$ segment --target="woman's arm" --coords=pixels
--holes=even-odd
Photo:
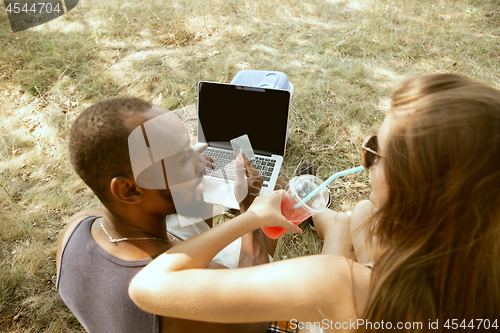
[[[302,232],[299,227],[285,219],[281,213],[280,205],[284,191],[277,191],[268,193],[256,198],[246,213],[240,215],[231,220],[203,233],[184,241],[168,250],[167,253],[184,253],[184,260],[178,262],[179,267],[170,267],[174,270],[196,268],[204,268],[213,258],[219,251],[236,239],[263,226],[280,226],[285,228],[294,232]]]
[[[353,300],[353,295],[350,266],[346,258],[324,255],[298,258],[252,267],[227,270],[191,269],[174,271],[172,267],[179,267],[179,263],[184,261],[183,254],[163,254],[135,277],[129,288],[129,293],[133,301],[145,311],[164,316],[193,320],[212,322],[231,323],[260,322],[278,320],[316,321],[329,320],[356,320],[356,315]]]
[[[370,217],[376,210],[375,206],[368,200],[361,200],[354,208],[350,220],[350,230],[351,235],[356,258],[358,263],[373,263],[375,259],[374,256],[373,249],[369,248],[366,234],[367,222]]]
[[[236,238],[262,225],[278,225],[295,231],[299,228],[282,217],[280,210],[280,203],[283,192],[273,192],[257,198],[247,213],[177,245],[156,259],[141,271],[132,281],[129,290],[130,297],[143,310],[164,316],[203,321],[233,323],[296,319],[300,321],[320,320],[336,316],[351,317],[356,315],[352,303],[351,272],[347,259],[333,256],[315,256],[290,260],[253,267],[230,270],[209,270],[199,269],[205,266],[220,249]]]

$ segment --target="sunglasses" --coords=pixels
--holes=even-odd
[[[361,147],[363,149],[362,152],[362,161],[363,165],[366,170],[369,170],[377,160],[380,156],[382,159],[381,155],[377,153],[378,147],[377,135],[373,135],[366,137]]]

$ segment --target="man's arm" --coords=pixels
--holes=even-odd
[[[240,210],[240,214],[244,213],[260,193],[263,182],[263,177],[254,165],[240,153],[235,164],[236,181],[235,186],[235,196],[239,202]],[[269,255],[266,245],[265,236],[260,228],[241,236],[241,247],[238,267],[246,267],[269,263]],[[244,165],[241,162],[243,160]],[[245,180],[245,175],[247,179]]]
[[[241,237],[242,240],[241,245],[240,257],[238,267],[246,267],[269,263],[269,255],[267,251],[266,243],[264,239],[265,236],[260,228],[252,232],[248,233]]]

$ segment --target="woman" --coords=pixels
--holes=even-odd
[[[500,91],[463,76],[445,74],[420,76],[402,83],[393,91],[391,107],[377,137],[369,138],[363,145],[365,167],[369,169],[373,190],[370,196],[370,203],[362,202],[352,211],[351,224],[363,224],[369,249],[376,249],[372,257],[373,269],[344,257],[330,254],[339,252],[338,230],[346,227],[349,220],[344,214],[328,211],[315,217],[314,222],[320,236],[326,240],[323,255],[297,258],[254,267],[231,270],[202,270],[221,248],[243,234],[263,226],[279,225],[293,231],[298,231],[280,213],[281,191],[257,198],[247,213],[192,239],[177,245],[155,260],[136,276],[129,289],[132,299],[144,310],[166,316],[207,321],[232,323],[256,321],[284,320],[319,323],[326,331],[338,329],[347,331],[372,332],[383,329],[430,332],[440,332],[448,328],[463,331],[480,331],[500,325],[497,321],[500,306]],[[353,237],[357,256],[368,257],[366,253],[360,254],[360,237]]]

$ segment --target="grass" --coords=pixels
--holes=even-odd
[[[282,71],[287,74],[295,89],[290,117],[290,135],[282,176],[289,179],[303,160],[313,161],[317,165],[319,177],[325,179],[334,172],[360,164],[360,144],[365,136],[377,132],[389,104],[390,90],[402,79],[424,73],[461,73],[500,88],[500,11],[495,0],[420,1],[402,0],[293,0],[274,2],[261,0],[151,1],[126,0],[120,1],[84,0],[66,15],[36,28],[13,34],[2,6],[0,18],[0,199],[0,332],[79,332],[84,331],[61,301],[54,286],[56,242],[68,216],[80,210],[97,206],[97,200],[73,172],[68,161],[67,144],[68,132],[74,119],[87,106],[111,97],[129,95],[143,98],[171,109],[196,103],[196,85],[199,80],[229,82],[240,69],[261,69]],[[329,186],[333,196],[333,210],[348,211],[371,191],[365,173],[341,178]],[[276,256],[276,260],[320,252],[321,241],[305,226],[304,235],[283,235]]]

